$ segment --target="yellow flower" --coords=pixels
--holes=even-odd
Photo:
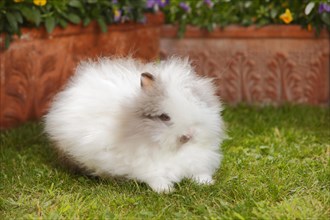
[[[114,10],[114,15],[117,17],[121,15],[119,14],[121,14],[119,10]]]
[[[47,0],[33,0],[33,3],[36,5],[40,6],[44,6],[47,2]]]
[[[286,9],[285,14],[284,12],[281,16],[280,14],[280,18],[284,23],[288,24],[291,23],[291,22],[293,19],[292,15],[289,9]]]
[[[117,9],[116,8],[113,12],[114,14],[114,18],[115,22],[119,22],[121,18],[121,11]]]

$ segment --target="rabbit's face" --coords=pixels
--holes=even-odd
[[[199,91],[198,85],[194,83],[190,83],[182,85],[166,83],[154,78],[151,74],[143,75],[142,73],[141,84],[143,93],[138,112],[140,120],[140,134],[148,139],[151,143],[163,148],[176,149],[182,146],[192,144],[197,144],[201,146],[216,144],[218,140],[220,119],[219,112],[220,112],[218,100],[210,100],[209,96],[214,94],[207,95],[203,98],[203,92]]]

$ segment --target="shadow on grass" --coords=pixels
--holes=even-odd
[[[51,176],[55,178],[55,179],[69,181],[72,183],[78,183],[85,187],[94,187],[97,185],[107,185],[111,188],[115,188],[119,191],[132,190],[134,184],[138,189],[148,189],[147,185],[143,183],[139,183],[121,178],[101,178],[96,176],[90,175],[86,172],[69,163],[63,161],[58,153],[43,131],[43,124],[36,122],[29,122],[16,128],[4,131],[1,132],[1,157],[3,158],[2,162],[6,165],[7,171],[4,172],[10,173],[14,171],[13,175],[21,175],[23,170],[29,169],[31,179],[32,179],[41,172],[46,172],[50,171],[56,174]],[[24,169],[18,169],[16,165],[20,162]],[[46,169],[39,168],[44,166]]]

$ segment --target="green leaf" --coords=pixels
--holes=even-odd
[[[98,23],[100,27],[102,32],[104,33],[107,32],[107,26],[105,22],[103,17],[99,17],[97,20]]]
[[[22,13],[25,18],[29,21],[35,23],[38,27],[41,21],[41,15],[39,10],[35,8],[22,7],[21,10]]]
[[[88,17],[86,17],[83,21],[83,26],[87,26],[91,21],[92,20]]]
[[[87,0],[87,2],[93,4],[93,3],[97,3],[97,0]]]
[[[29,21],[34,21],[34,16],[33,12],[30,8],[26,7],[22,7],[21,10],[22,13],[25,18]]]
[[[278,13],[276,9],[274,8],[272,8],[270,12],[270,15],[272,19],[275,19],[277,17]]]
[[[71,13],[70,15],[69,13],[67,17],[69,21],[75,24],[79,24],[81,21],[80,17],[75,14]]]
[[[83,6],[81,2],[82,1],[76,0],[70,0],[68,4],[72,7],[78,8],[81,9],[83,8]]]
[[[15,16],[11,13],[7,12],[6,15],[7,20],[11,28],[16,32],[18,29],[17,21],[16,20]]]
[[[7,34],[5,34],[5,49],[8,49],[11,41],[11,35]]]
[[[321,18],[323,22],[327,25],[330,25],[330,14],[326,12],[324,12],[321,14]]]
[[[33,16],[33,20],[37,27],[38,25],[39,27],[39,25],[41,21],[41,15],[40,11],[36,8],[32,8]]]
[[[4,20],[6,19],[2,18],[4,17],[0,15],[0,33],[4,32],[4,28],[5,24]]]
[[[59,19],[59,23],[62,28],[66,28],[68,24],[69,23],[65,22],[67,21],[61,18]]]
[[[309,2],[306,6],[304,11],[305,13],[305,15],[309,15],[310,13],[313,9],[315,5],[315,2]]]
[[[18,23],[22,24],[23,22],[23,18],[21,14],[22,13],[17,12],[13,13],[15,14],[16,19]]]
[[[56,24],[55,22],[55,18],[53,17],[47,17],[45,20],[45,24],[47,32],[50,33],[54,30]]]

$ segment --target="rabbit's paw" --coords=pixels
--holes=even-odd
[[[174,187],[172,183],[171,182],[163,181],[154,181],[150,183],[147,184],[152,188],[152,190],[158,193],[169,193],[173,191],[174,189]]]
[[[200,184],[210,185],[214,184],[214,180],[211,178],[213,177],[207,174],[203,174],[205,175],[194,175],[192,179],[197,183]]]

